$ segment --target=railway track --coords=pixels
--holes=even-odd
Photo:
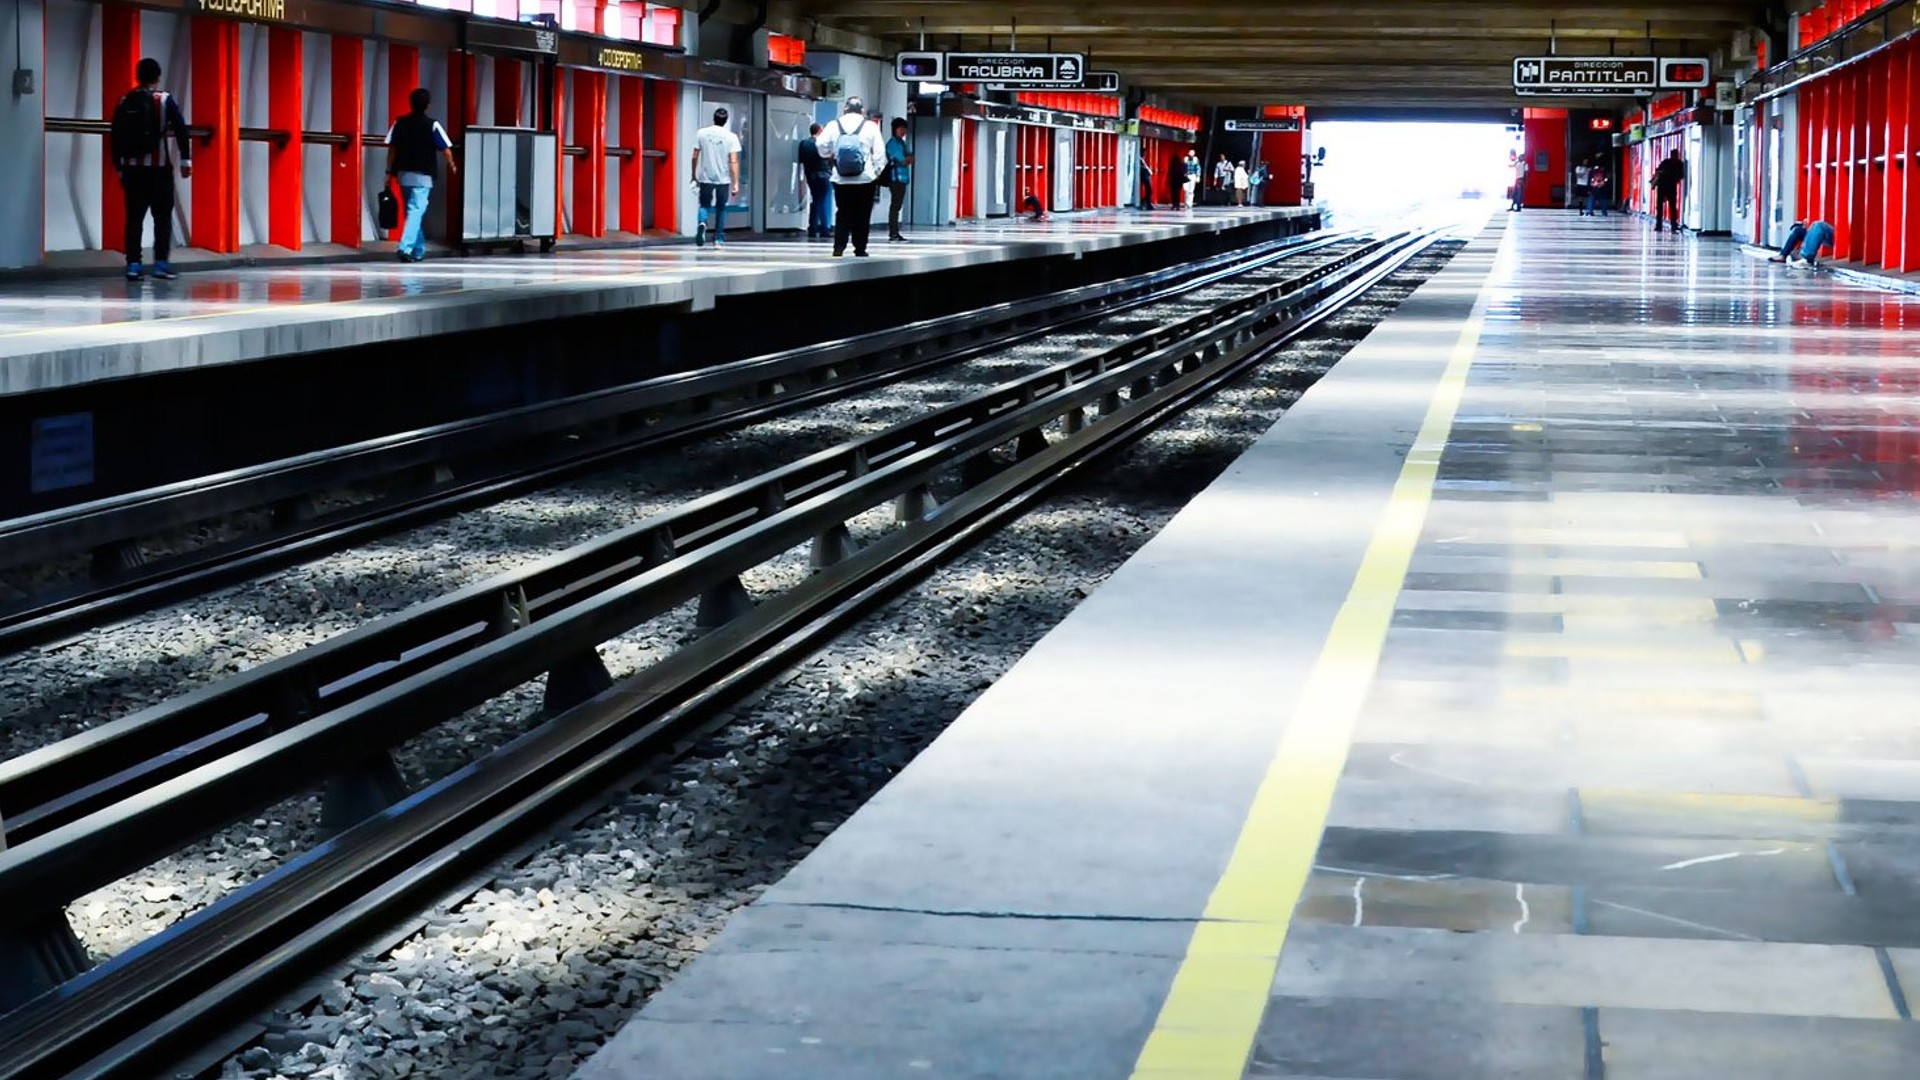
[[[336,776],[332,802],[342,825],[394,797],[401,800],[149,943],[0,1019],[0,1076],[150,1073],[291,981],[329,962],[625,774],[698,738],[732,702],[955,552],[1022,512],[1063,477],[1141,436],[1335,312],[1427,247],[1431,236],[1401,236],[1369,245],[1098,354],[1059,364],[889,430],[805,458],[533,567],[354,631],[298,655],[0,766],[0,806],[13,848],[0,854],[0,905],[24,936],[59,918],[60,904],[287,794],[290,777]],[[549,722],[492,755],[412,795],[395,791],[384,751],[420,728],[546,674]],[[628,627],[694,600],[711,632],[667,659],[615,686],[594,649]],[[743,571],[806,544],[820,572],[788,591],[752,606],[738,584]],[[851,518],[892,502],[901,524],[862,548],[845,529]],[[57,933],[39,934],[40,956],[59,978]]]
[[[116,619],[472,508],[565,481],[647,451],[778,417],[1201,290],[1294,257],[1354,240],[1355,233],[1325,233],[1292,238],[1180,267],[590,393],[363,442],[0,523],[0,567],[90,558],[88,579],[48,588],[0,606],[0,655],[61,638]],[[237,515],[263,512],[271,523],[264,529],[173,555],[149,559],[141,543],[148,538]],[[323,513],[313,509],[326,493],[388,488],[388,493]]]

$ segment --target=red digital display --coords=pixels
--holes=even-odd
[[[1708,72],[1707,65],[1693,62],[1669,62],[1664,67],[1662,83],[1668,86],[1705,86],[1708,81]]]
[[[1593,131],[1612,131],[1615,126],[1615,119],[1608,117],[1596,117],[1589,120],[1589,128]]]

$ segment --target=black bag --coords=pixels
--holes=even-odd
[[[120,100],[111,119],[111,152],[116,161],[155,154],[160,148],[163,136],[162,107],[153,94],[136,88],[129,92]]]
[[[379,190],[377,204],[377,220],[379,228],[384,231],[396,229],[400,224],[400,205],[390,185]]]

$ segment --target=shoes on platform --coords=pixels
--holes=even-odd
[[[141,264],[137,262],[129,262],[126,266],[124,277],[128,281],[138,281],[143,277]]]
[[[701,247],[705,246],[707,238],[707,225],[703,222],[697,225],[695,235],[695,241],[696,247]]]
[[[151,273],[152,277],[157,280],[169,281],[176,280],[178,276],[172,269],[168,262],[161,261],[155,264]]]

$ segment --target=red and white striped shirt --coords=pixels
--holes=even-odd
[[[123,156],[118,159],[120,167],[171,167],[177,162],[189,161],[191,157],[191,145],[187,122],[177,102],[166,91],[154,90],[151,94],[153,106],[161,117],[161,136],[158,148],[152,153],[134,156]]]

